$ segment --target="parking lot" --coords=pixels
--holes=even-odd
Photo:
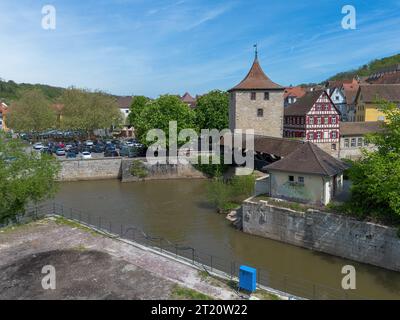
[[[21,138],[25,140],[30,145],[26,148],[28,152],[32,151],[44,154],[49,154],[61,160],[88,159],[98,159],[112,157],[127,157],[131,158],[144,156],[146,151],[146,147],[133,138],[126,139],[120,138],[111,138],[107,139],[98,137],[94,137],[93,139],[84,139],[80,136],[60,135],[60,131],[55,135],[45,135],[41,134],[34,137],[32,136],[22,134]]]

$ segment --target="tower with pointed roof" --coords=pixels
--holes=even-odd
[[[273,137],[283,137],[284,87],[271,81],[261,68],[258,58],[258,53],[256,48],[255,58],[250,70],[244,79],[237,85],[230,90],[229,124],[231,130],[238,129],[246,130],[247,129],[254,129],[255,134]]]

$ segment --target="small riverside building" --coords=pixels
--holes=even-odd
[[[327,205],[336,195],[342,191],[343,185],[343,171],[348,168],[346,164],[325,152],[312,143],[307,141],[298,146],[295,150],[285,157],[280,160],[265,167],[265,169],[269,174],[269,196],[297,202],[319,205]]]

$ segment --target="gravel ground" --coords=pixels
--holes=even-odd
[[[234,299],[238,297],[228,288],[205,280],[197,270],[187,265],[157,254],[147,249],[138,247],[85,230],[79,226],[64,224],[50,218],[10,229],[0,230],[0,299],[152,299],[156,300],[171,299],[177,284],[197,291],[217,299]],[[40,273],[45,265],[54,265],[56,272],[56,289],[43,290],[41,283],[45,274]]]

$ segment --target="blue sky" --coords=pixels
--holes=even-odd
[[[0,77],[7,80],[11,79],[18,82],[41,83],[62,86],[74,86],[102,90],[119,95],[142,94],[154,97],[166,93],[185,93],[200,94],[213,89],[228,89],[240,81],[248,71],[254,55],[253,44],[258,42],[260,63],[273,81],[283,85],[322,81],[335,73],[356,67],[373,59],[400,53],[400,0],[385,1],[327,0],[316,1],[250,0],[221,1],[217,0],[152,0],[46,0],[0,0]],[[48,4],[54,5],[57,11],[57,30],[45,30],[41,29],[42,7]],[[347,4],[354,5],[357,15],[357,30],[345,30],[341,27],[342,7]]]

